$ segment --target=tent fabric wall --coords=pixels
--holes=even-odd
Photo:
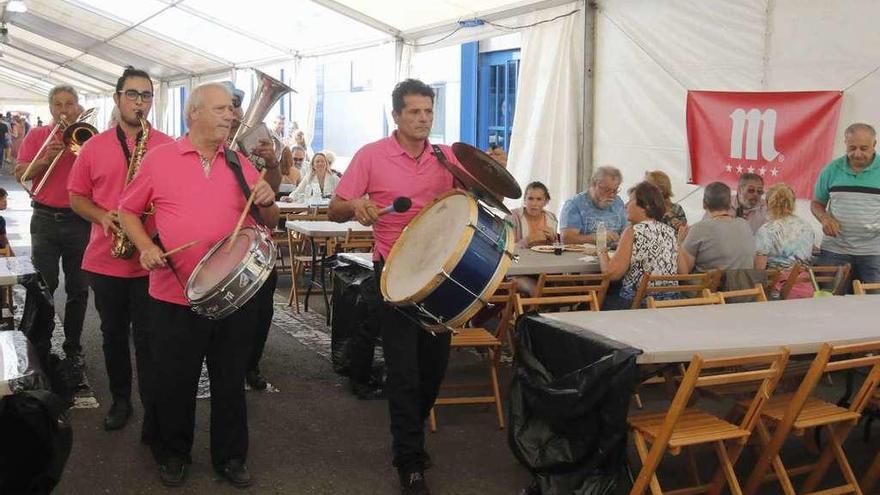
[[[641,180],[645,171],[659,168],[670,175],[677,200],[693,193],[682,203],[692,224],[701,217],[701,192],[686,183],[689,168],[685,124],[685,101],[687,90],[771,91],[845,90],[836,154],[842,153],[842,128],[854,121],[880,123],[880,100],[871,97],[880,90],[880,52],[869,49],[880,41],[875,21],[880,13],[880,4],[871,1],[781,0],[745,0],[738,2],[695,0],[648,2],[637,0],[611,0],[598,3],[597,30],[593,164],[614,164],[624,172],[624,188]],[[812,220],[805,202],[799,202],[798,215]]]
[[[558,211],[566,199],[576,192],[577,165],[580,154],[583,109],[584,11],[580,8],[576,14],[529,28],[523,31],[521,54],[521,64],[508,166],[510,172],[522,186],[537,179],[547,186],[554,201],[550,208]],[[557,7],[555,15],[565,14],[577,8],[578,4]],[[508,200],[508,206],[521,206],[521,200]],[[540,16],[544,19],[553,17],[553,12],[542,12]]]

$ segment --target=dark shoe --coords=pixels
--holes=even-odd
[[[103,422],[104,428],[107,431],[117,430],[123,428],[132,414],[132,407],[129,401],[119,401],[113,403],[108,413]]]
[[[186,478],[186,463],[180,458],[173,457],[168,459],[165,463],[160,465],[159,470],[159,476],[163,485],[171,487],[181,486]]]
[[[268,383],[266,379],[261,374],[258,370],[247,371],[245,379],[247,383],[250,388],[254,390],[263,391],[267,389]]]
[[[382,387],[373,386],[372,384],[365,384],[353,381],[351,382],[352,392],[361,400],[378,400],[386,398],[384,390]]]
[[[428,489],[424,475],[422,471],[416,471],[408,473],[402,473],[401,478],[401,495],[430,495],[430,490]]]
[[[230,482],[233,486],[241,488],[247,487],[252,484],[252,479],[247,467],[242,460],[236,459],[231,459],[224,464],[221,469],[216,469],[217,473]]]

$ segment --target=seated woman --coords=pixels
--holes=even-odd
[[[629,200],[626,204],[627,217],[630,224],[622,233],[615,256],[610,259],[607,250],[598,251],[598,256],[602,272],[609,273],[612,281],[622,280],[618,293],[609,290],[603,305],[603,310],[629,309],[642,278],[645,274],[662,275],[674,275],[678,273],[676,231],[671,227],[661,222],[666,209],[663,195],[659,188],[647,182],[642,182],[630,190]]]
[[[663,218],[661,221],[677,230],[687,225],[687,220],[686,215],[682,207],[678,204],[671,201],[672,194],[670,177],[667,174],[659,170],[646,172],[645,177],[645,181],[655,185],[660,189],[664,199],[665,210]]]
[[[507,219],[513,226],[515,239],[518,248],[527,248],[537,245],[554,244],[558,222],[556,215],[544,209],[550,200],[549,191],[543,183],[536,181],[526,185],[523,207],[512,210]]]
[[[301,175],[299,169],[294,166],[294,157],[291,149],[285,146],[282,152],[282,155],[280,163],[281,181],[282,184],[290,184],[297,185],[301,179]]]
[[[303,195],[307,198],[327,198],[333,196],[340,179],[333,173],[329,170],[329,163],[324,152],[319,152],[314,155],[311,164],[311,170],[299,184],[297,187],[284,201],[291,201],[298,195]]]
[[[809,264],[815,239],[814,231],[807,222],[795,215],[795,193],[789,186],[783,183],[776,183],[768,192],[766,196],[768,221],[760,227],[756,233],[756,253],[754,261],[754,267],[761,270],[775,268],[780,270],[781,274],[771,291],[771,296],[778,297],[790,274],[792,266],[796,263]],[[813,296],[813,288],[808,272],[802,272],[789,293],[788,298],[808,298]]]
[[[725,183],[713,182],[705,187],[703,201],[703,206],[707,213],[707,217],[692,226],[679,229],[678,236],[681,247],[679,251],[680,263],[683,269],[682,273],[689,273],[695,269],[699,272],[707,272],[716,269],[726,270],[749,269],[754,267],[755,240],[748,222],[741,218],[735,218],[731,212],[731,190]]]

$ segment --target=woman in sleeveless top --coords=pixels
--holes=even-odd
[[[648,182],[642,182],[630,190],[630,198],[626,205],[628,219],[631,225],[625,229],[621,236],[615,256],[610,258],[606,249],[598,253],[602,273],[609,273],[612,281],[621,280],[619,292],[609,291],[602,309],[630,309],[642,277],[648,274],[657,275],[674,275],[678,273],[676,231],[661,221],[666,210],[664,198],[660,189]]]
[[[546,245],[551,244],[555,241],[558,221],[555,215],[545,209],[550,199],[549,191],[543,183],[535,181],[526,186],[524,198],[524,207],[513,209],[507,220],[513,225],[515,240],[517,247],[526,248],[537,245]]]

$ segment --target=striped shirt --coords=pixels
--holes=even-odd
[[[825,250],[839,254],[854,255],[880,255],[880,156],[875,154],[873,161],[867,168],[857,174],[850,167],[846,156],[836,158],[822,170],[814,188],[814,200],[825,204],[827,210],[840,224],[841,232],[837,237],[824,236],[821,247]]]

